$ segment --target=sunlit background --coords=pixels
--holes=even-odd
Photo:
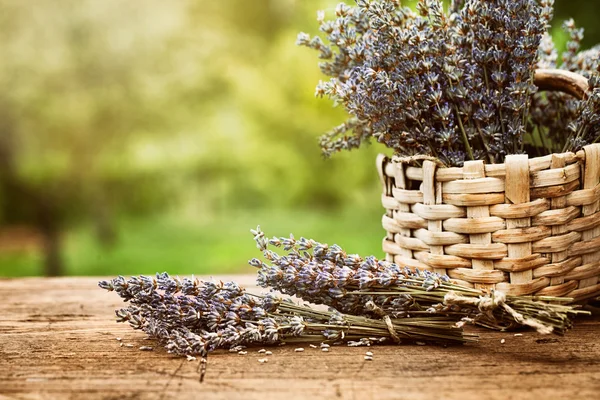
[[[346,118],[342,110],[334,109],[329,101],[314,99],[314,87],[321,77],[315,52],[293,45],[298,31],[317,33],[316,10],[325,9],[331,17],[337,0],[0,0],[0,276],[151,274],[160,270],[180,274],[212,274],[252,272],[246,261],[257,253],[249,230],[259,224],[268,235],[296,235],[345,246],[349,251],[365,254],[379,254],[382,239],[380,189],[374,162],[376,154],[386,150],[375,145],[324,161],[317,145],[317,137]],[[564,45],[565,39],[559,25],[570,16],[586,29],[585,48],[600,42],[597,20],[599,0],[556,0],[555,38]]]

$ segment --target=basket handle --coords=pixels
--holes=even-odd
[[[534,76],[534,83],[540,90],[549,91],[560,91],[571,95],[581,100],[585,98],[589,89],[588,81],[584,76],[567,70],[551,69],[536,69]]]

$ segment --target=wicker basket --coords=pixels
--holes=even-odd
[[[593,144],[576,153],[555,154],[531,159],[526,155],[508,155],[504,164],[486,164],[482,161],[467,161],[462,168],[438,167],[434,161],[424,160],[419,167],[404,160],[379,155],[377,165],[383,188],[382,202],[386,211],[381,222],[387,233],[382,244],[388,260],[407,266],[446,274],[460,284],[471,287],[500,290],[508,294],[571,297],[579,301],[600,295],[600,144]],[[581,97],[585,91],[580,78],[559,73],[561,80],[553,80],[557,74],[551,70],[536,73],[536,84],[546,90],[559,89]],[[550,77],[550,81],[540,82],[539,76]]]

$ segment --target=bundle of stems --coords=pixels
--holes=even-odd
[[[235,348],[240,346],[277,345],[288,342],[340,343],[354,341],[365,343],[420,341],[438,344],[458,344],[475,341],[477,336],[464,333],[461,327],[456,326],[454,319],[446,316],[429,316],[425,318],[397,319],[387,318],[373,319],[362,316],[346,315],[334,310],[317,310],[270,294],[258,295],[248,293],[235,282],[208,282],[193,278],[170,277],[166,272],[153,277],[143,276],[127,278],[120,276],[109,281],[98,282],[100,287],[109,291],[115,291],[129,306],[115,310],[118,322],[128,322],[132,328],[141,330],[164,345],[170,353],[188,356],[198,355],[202,357],[201,381],[204,376],[208,353],[219,348]]]
[[[372,256],[363,258],[355,254],[348,254],[338,245],[331,246],[304,238],[297,240],[291,234],[289,238],[273,238],[269,240],[259,228],[251,231],[259,249],[263,252],[266,262],[255,258],[248,263],[259,269],[257,283],[263,287],[269,287],[288,295],[294,295],[304,300],[317,304],[325,304],[347,314],[372,316],[382,314],[395,318],[441,315],[453,318],[461,325],[467,322],[475,323],[489,328],[503,330],[520,326],[529,326],[541,333],[564,334],[572,325],[572,316],[588,313],[563,304],[573,299],[554,297],[512,296],[496,291],[487,292],[454,284],[447,276],[427,271],[412,270]],[[288,254],[280,255],[269,249],[269,245],[283,249]]]

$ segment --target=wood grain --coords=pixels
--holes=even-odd
[[[513,204],[530,203],[530,181],[528,155],[522,154],[518,155],[508,155],[505,162],[506,168],[506,189],[505,194],[507,203]],[[522,243],[512,243],[508,244],[508,258],[523,258],[532,255],[532,247],[531,242],[524,242]],[[510,282],[516,284],[528,283],[532,280],[532,270],[525,270],[517,272],[510,272]],[[531,219],[527,217],[523,218],[516,218],[506,219],[506,229],[511,230],[518,228],[527,228],[531,226]]]
[[[485,178],[485,169],[483,161],[468,161],[464,163],[463,174],[464,182],[475,181],[479,181],[487,179],[497,179],[504,187],[504,182],[497,178]],[[488,206],[485,205],[481,206],[473,206],[467,208],[467,217],[470,219],[485,219],[490,217]],[[470,244],[481,245],[491,245],[491,233],[488,231],[483,233],[475,232],[469,235]],[[476,271],[488,271],[494,269],[492,260],[472,259],[472,269]],[[493,289],[493,285],[488,282],[483,282],[479,281],[474,283],[475,288],[482,289],[487,291]],[[497,229],[505,229],[504,224]],[[456,279],[464,279],[457,276]]]
[[[600,317],[578,319],[575,329],[564,337],[544,336],[525,330],[522,336],[476,329],[481,336],[479,344],[445,348],[430,346],[379,346],[368,349],[374,352],[374,361],[363,360],[366,348],[333,347],[328,354],[307,347],[304,353],[294,353],[294,346],[275,347],[267,364],[259,364],[256,349],[250,349],[246,356],[220,351],[210,356],[206,383],[199,384],[195,363],[169,355],[161,348],[146,352],[137,349],[141,346],[153,344],[142,334],[114,321],[113,310],[122,304],[116,295],[97,289],[96,278],[28,278],[0,280],[0,399],[248,399],[441,399],[596,399],[600,388]],[[253,276],[234,277],[243,284],[252,284]],[[119,347],[117,336],[134,347]]]
[[[423,162],[423,175],[424,179],[422,184],[422,188],[424,201],[424,206],[432,206],[439,205],[442,201],[442,186],[441,182],[436,182],[435,176],[436,164],[431,161],[427,160]],[[439,234],[443,234],[443,223],[441,219],[427,221],[427,233]],[[433,255],[443,255],[444,253],[443,245],[448,243],[441,243],[432,245],[428,243],[431,246],[429,252]],[[446,269],[434,267],[433,271],[443,275],[447,275]],[[427,243],[424,239],[417,236],[419,238]]]
[[[586,78],[576,73],[568,71],[553,69],[536,69],[534,77],[534,83],[541,91],[559,91],[567,93],[579,99],[583,99],[589,89],[588,82]]]

